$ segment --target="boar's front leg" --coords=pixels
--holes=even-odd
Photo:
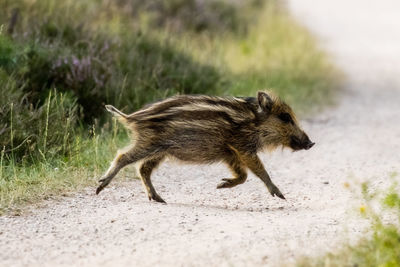
[[[225,161],[231,170],[234,175],[234,178],[225,178],[221,180],[224,181],[217,185],[217,189],[226,188],[230,188],[240,184],[242,184],[246,181],[247,177],[246,167],[245,166],[243,162],[241,161],[240,156],[236,149],[232,147],[230,147],[230,151],[229,155],[225,158]]]
[[[157,193],[153,186],[150,178],[152,173],[153,169],[157,167],[163,158],[162,156],[154,158],[145,161],[140,168],[141,179],[144,186],[145,186],[148,196],[149,200],[153,199],[154,200],[158,202],[165,203],[166,203]]]
[[[250,170],[264,182],[272,196],[277,196],[282,199],[286,199],[285,198],[278,188],[273,184],[271,180],[269,175],[265,169],[261,161],[257,155],[255,154],[242,154],[241,157]]]

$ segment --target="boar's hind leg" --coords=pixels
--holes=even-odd
[[[140,168],[141,180],[146,189],[150,201],[152,199],[158,202],[165,203],[166,203],[157,193],[153,186],[150,178],[152,173],[153,169],[157,167],[163,158],[164,157],[156,157],[158,158],[153,158],[145,161]]]
[[[100,186],[96,189],[96,194],[99,194],[111,181],[120,170],[127,165],[133,163],[146,157],[149,153],[149,152],[143,149],[139,149],[135,147],[130,146],[126,148],[121,152],[119,152],[111,164],[111,165],[107,171],[99,181],[100,182],[101,182]]]
[[[278,188],[273,184],[269,176],[262,163],[256,154],[243,154],[242,156],[243,160],[250,170],[256,175],[264,182],[272,196],[277,196],[282,199],[286,199],[285,198]]]
[[[226,158],[226,162],[231,170],[235,177],[236,178],[225,178],[221,180],[224,181],[217,185],[217,189],[226,188],[230,188],[243,183],[247,180],[247,175],[244,164],[240,161],[239,155],[235,152],[237,151],[232,151],[232,155],[227,159]]]

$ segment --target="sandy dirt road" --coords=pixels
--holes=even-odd
[[[72,197],[46,203],[42,207],[19,217],[6,216],[0,217],[0,266],[237,266],[280,265],[293,263],[300,255],[315,255],[339,247],[345,232],[357,236],[365,222],[352,211],[359,203],[343,185],[356,179],[371,179],[373,186],[385,184],[391,172],[400,170],[400,12],[400,2],[396,0],[364,1],[293,0],[288,2],[288,7],[295,17],[315,34],[339,67],[347,74],[346,89],[338,106],[303,122],[303,127],[317,144],[311,150],[302,152],[279,151],[261,156],[275,183],[286,196],[287,201],[271,197],[259,179],[251,175],[246,183],[231,190],[215,190],[220,178],[229,177],[229,172],[224,165],[201,166],[181,165],[174,162],[166,162],[155,172],[153,179],[155,186],[168,205],[148,202],[139,179],[111,186],[98,196],[94,196],[94,187]]]

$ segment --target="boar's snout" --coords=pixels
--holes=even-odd
[[[307,150],[311,148],[315,143],[310,141],[305,145],[304,149]]]
[[[296,136],[291,136],[290,147],[295,151],[303,149],[307,150],[311,148],[315,143],[311,141],[307,135],[305,134],[301,137],[303,138],[299,138]]]

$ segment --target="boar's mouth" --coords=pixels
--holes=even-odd
[[[289,146],[295,151],[303,149],[307,150],[311,148],[315,143],[311,142],[308,138],[305,138],[305,140],[301,140],[295,136],[291,136],[290,144]]]

